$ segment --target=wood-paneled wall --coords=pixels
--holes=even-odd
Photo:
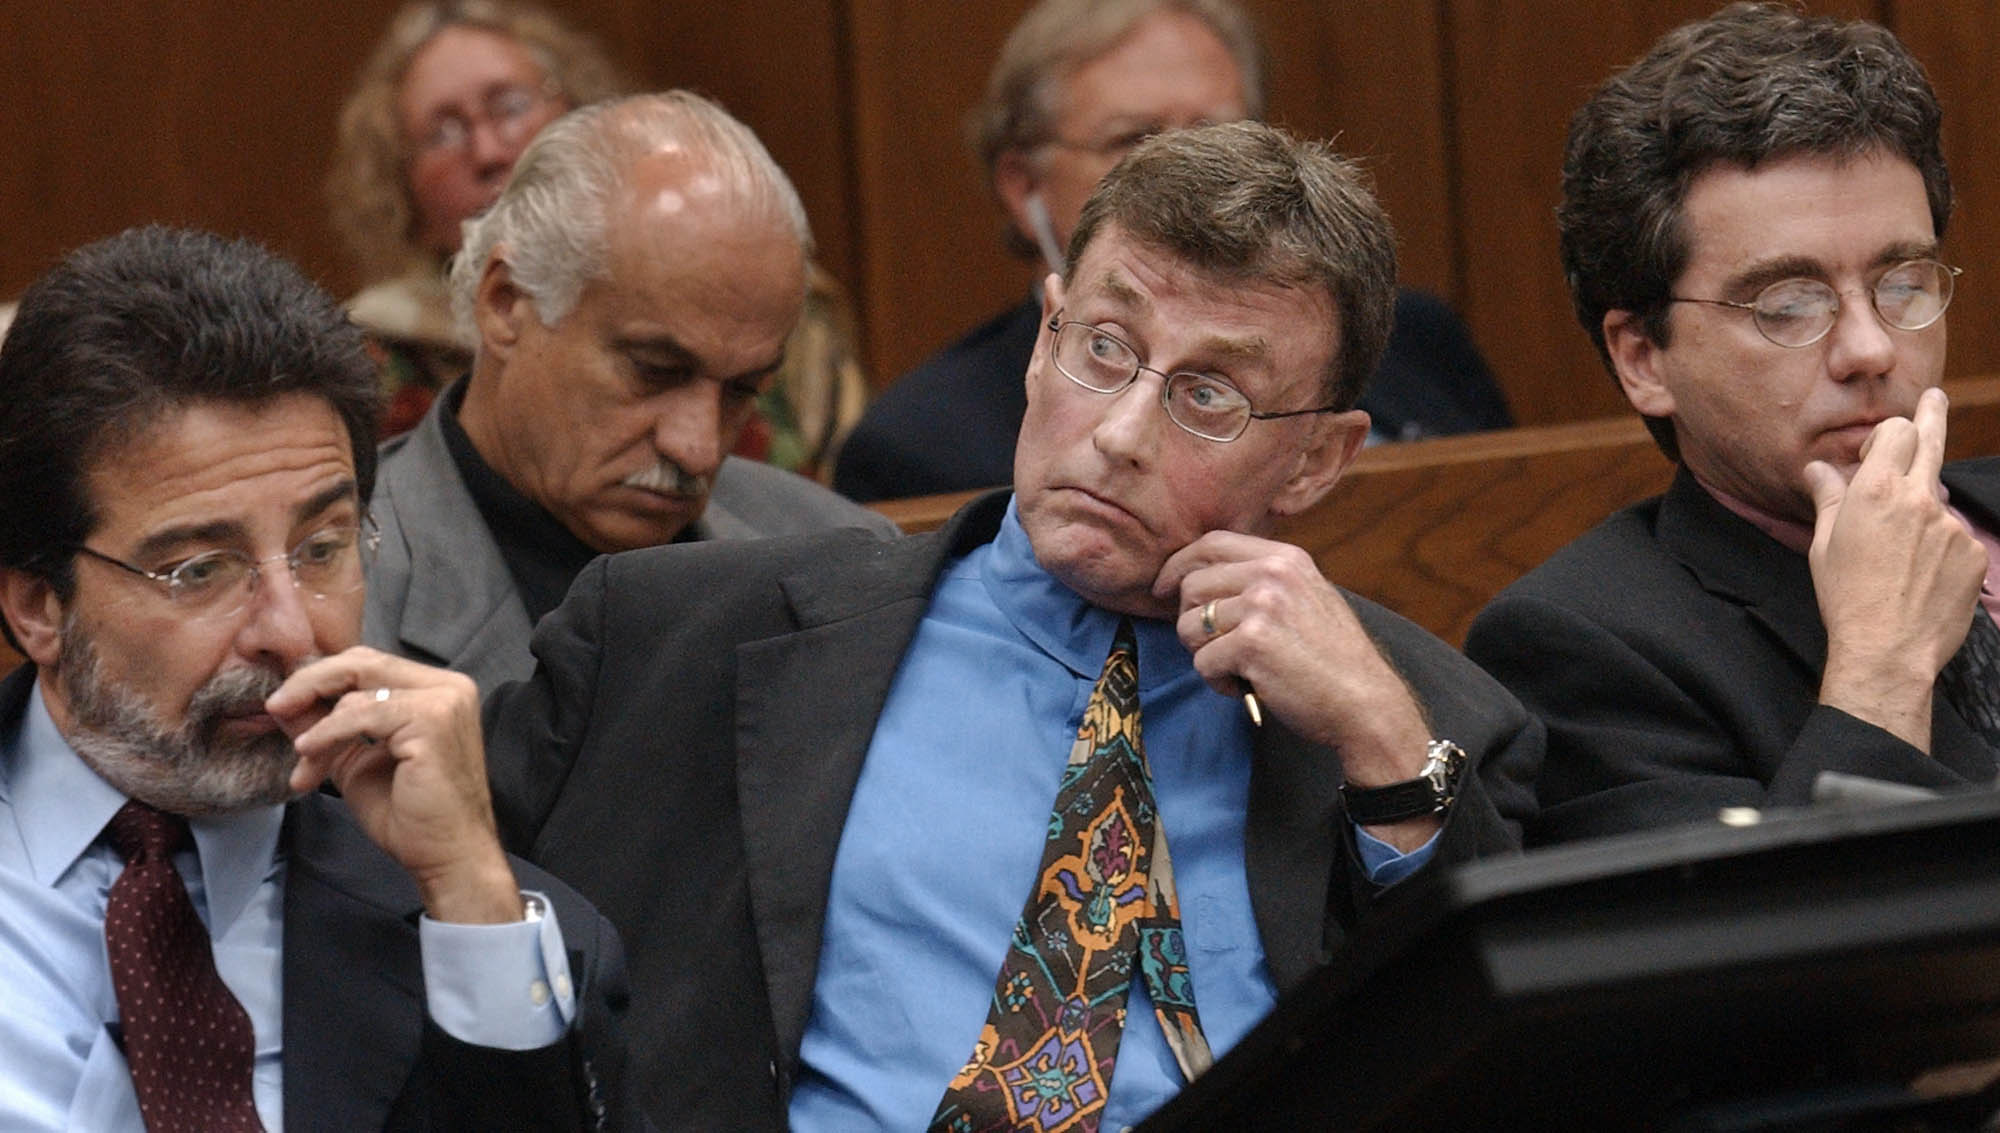
[[[1399,229],[1406,282],[1445,294],[1467,317],[1524,423],[1549,423],[1619,412],[1621,403],[1572,317],[1557,265],[1552,214],[1566,118],[1594,84],[1668,27],[1714,8],[1710,0],[1408,0],[1246,0],[1269,41],[1272,118],[1367,158]],[[157,219],[258,236],[340,292],[356,280],[327,223],[322,188],[336,114],[354,67],[396,6],[396,0],[311,4],[288,0],[72,0],[0,6],[0,295],[13,295],[65,249],[131,224]],[[1032,269],[1001,251],[999,215],[961,138],[961,124],[1001,40],[1028,0],[739,0],[711,6],[640,0],[554,0],[647,85],[687,85],[718,97],[758,130],[801,187],[826,262],[856,295],[871,370],[882,383],[1023,294]],[[1807,0],[1814,11],[1867,16],[1894,26],[1929,68],[1947,109],[1946,143],[1961,201],[1946,255],[1967,268],[1952,315],[1952,375],[2000,370],[2000,140],[1991,136],[2000,52],[2000,9],[1982,0]]]

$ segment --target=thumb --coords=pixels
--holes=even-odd
[[[1805,466],[1804,473],[1815,506],[1814,536],[1812,550],[1816,558],[1830,538],[1832,528],[1845,494],[1847,483],[1831,465],[1824,461],[1814,460]]]
[[[1847,482],[1828,462],[1814,459],[1805,466],[1804,475],[1813,499],[1816,515],[1819,520],[1827,518],[1830,512],[1836,511],[1844,498]]]

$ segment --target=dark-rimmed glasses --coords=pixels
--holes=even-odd
[[[1143,365],[1136,349],[1114,334],[1093,324],[1063,320],[1059,310],[1047,324],[1052,333],[1052,359],[1058,372],[1078,386],[1099,394],[1115,394],[1133,383],[1142,371],[1163,377],[1161,403],[1171,421],[1186,432],[1213,442],[1226,443],[1240,437],[1252,420],[1269,420],[1340,411],[1340,406],[1331,405],[1290,411],[1262,412],[1253,409],[1247,396],[1222,377],[1186,371],[1168,373]]]
[[[79,544],[75,549],[78,553],[150,581],[190,620],[221,618],[235,614],[247,606],[262,578],[264,563],[284,561],[301,595],[322,601],[360,590],[367,568],[380,544],[380,535],[371,517],[359,523],[332,523],[313,532],[285,554],[256,559],[234,549],[219,549],[202,552],[163,570],[149,570]]]
[[[1697,303],[1750,311],[1759,334],[1777,346],[1800,349],[1822,340],[1835,325],[1841,308],[1841,294],[1823,280],[1799,277],[1780,280],[1765,287],[1750,302],[1671,296],[1669,302]],[[1929,258],[1902,262],[1885,271],[1869,290],[1872,305],[1885,324],[1898,330],[1917,331],[1935,324],[1944,314],[1954,293],[1954,280],[1963,271]]]

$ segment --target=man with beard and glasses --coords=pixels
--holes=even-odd
[[[492,209],[468,223],[451,281],[456,305],[478,343],[470,377],[447,389],[417,428],[387,445],[372,509],[382,526],[383,548],[370,580],[364,637],[372,645],[469,674],[484,689],[532,673],[531,629],[598,553],[707,539],[740,539],[849,525],[892,534],[888,521],[795,474],[726,456],[776,373],[804,302],[810,233],[797,193],[751,131],[705,98],[673,91],[593,104],[549,124],[525,151]]]
[[[7,637],[30,661],[0,684],[0,1129],[329,1129],[638,1127],[622,1093],[624,960],[611,927],[562,883],[501,853],[488,798],[474,687],[465,677],[359,647],[363,569],[377,539],[363,504],[374,476],[375,380],[357,329],[297,270],[250,243],[147,227],[77,250],[29,290],[0,355],[0,607]]]

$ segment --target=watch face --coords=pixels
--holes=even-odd
[[[1435,740],[1428,746],[1426,763],[1416,778],[1375,788],[1361,788],[1343,783],[1340,789],[1351,820],[1360,825],[1383,825],[1423,816],[1443,813],[1453,803],[1457,780],[1467,762],[1464,751],[1451,741]]]

